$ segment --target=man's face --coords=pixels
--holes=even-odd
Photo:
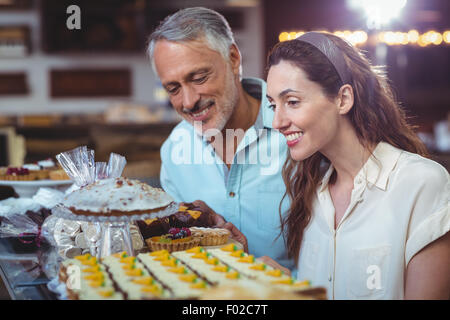
[[[171,102],[175,109],[183,118],[196,127],[197,131],[203,135],[207,129],[217,129],[221,132],[231,116],[238,101],[238,72],[229,61],[225,60],[221,54],[209,48],[204,42],[198,41],[185,42],[181,43],[163,40],[159,40],[156,44],[154,51],[154,60],[156,69],[163,86],[168,93]],[[201,123],[201,132],[199,127]]]

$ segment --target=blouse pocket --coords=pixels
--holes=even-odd
[[[349,297],[356,299],[382,299],[386,292],[386,288],[389,270],[389,263],[391,251],[391,246],[389,245],[380,246],[371,248],[361,248],[353,249],[353,256],[351,262],[353,265],[348,268],[347,281],[347,288]]]

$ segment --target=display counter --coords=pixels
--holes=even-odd
[[[33,250],[21,250],[16,244],[17,239],[9,238],[0,238],[0,272],[1,278],[7,290],[9,295],[12,300],[52,300],[56,299],[56,295],[47,288],[47,284],[50,280],[49,277],[51,265],[44,265],[47,260],[42,258],[52,256],[54,248],[50,247],[37,248]]]

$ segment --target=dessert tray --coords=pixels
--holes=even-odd
[[[165,250],[155,251],[148,253],[141,253],[136,256],[130,256],[125,252],[121,252],[99,259],[88,254],[77,256],[61,263],[58,277],[48,284],[49,289],[60,294],[60,299],[85,300],[118,300],[203,299],[224,299],[228,300],[253,299],[263,300],[284,299],[326,299],[326,289],[318,287],[313,287],[308,280],[297,280],[279,270],[269,266],[243,251],[233,244],[228,244],[215,249],[198,246],[187,250],[170,253]]]
[[[31,197],[41,188],[54,188],[63,191],[73,184],[73,180],[44,180],[22,181],[4,180],[0,180],[0,186],[8,186],[13,187],[16,193],[21,197]]]

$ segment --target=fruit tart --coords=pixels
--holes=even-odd
[[[37,176],[33,173],[31,173],[28,169],[21,167],[8,167],[5,173],[1,175],[0,176],[0,180],[22,181],[29,181],[36,180]]]
[[[29,163],[31,164],[24,164],[22,167],[29,170],[31,174],[34,174],[38,180],[41,180],[48,179],[49,175],[49,170],[45,169],[43,169],[37,164]]]
[[[146,242],[151,251],[167,250],[169,252],[188,250],[189,249],[199,245],[200,239],[196,237],[192,237],[190,230],[187,228],[170,228],[168,234],[152,237],[146,240]]]

